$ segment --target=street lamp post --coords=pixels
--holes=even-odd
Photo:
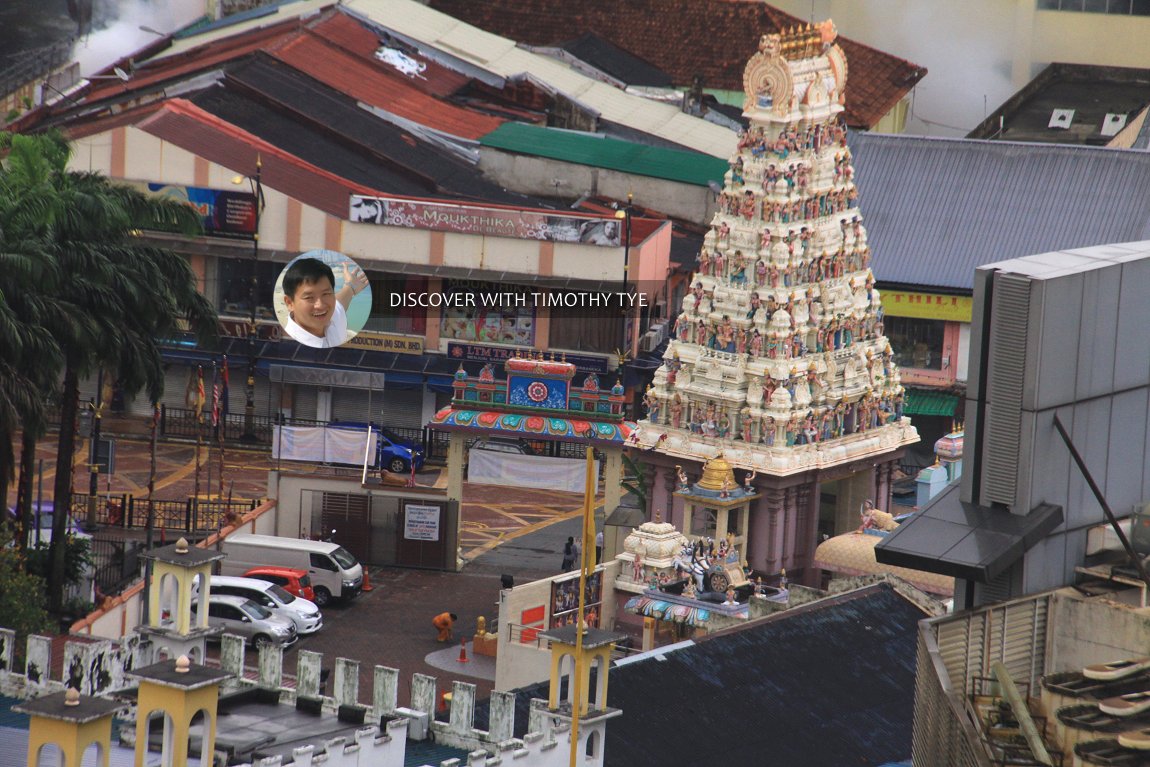
[[[247,179],[252,186],[255,199],[253,244],[249,290],[250,313],[248,331],[248,366],[247,373],[243,439],[249,442],[256,441],[254,425],[255,411],[255,378],[257,362],[257,303],[260,223],[263,204],[262,181],[262,161],[257,153],[255,177]]]

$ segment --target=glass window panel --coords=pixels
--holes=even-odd
[[[884,318],[885,333],[894,351],[896,364],[905,368],[940,370],[942,365],[945,325],[944,321],[888,316]]]

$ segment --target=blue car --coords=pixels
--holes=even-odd
[[[372,430],[377,436],[377,447],[374,468],[398,474],[411,472],[413,462],[415,471],[421,470],[424,464],[424,454],[422,446],[418,445],[387,428],[372,424]],[[366,429],[369,424],[362,422],[332,422],[331,427]]]

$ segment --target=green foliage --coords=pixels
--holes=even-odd
[[[0,272],[7,277],[0,287],[0,403],[0,497],[12,473],[11,437],[19,427],[42,433],[44,393],[60,390],[60,421],[69,425],[77,417],[79,380],[99,369],[109,370],[126,396],[142,392],[157,402],[163,393],[163,363],[159,340],[188,328],[205,344],[215,339],[216,315],[210,303],[198,292],[196,277],[188,261],[141,234],[144,229],[191,237],[201,233],[198,215],[189,205],[153,197],[97,174],[69,169],[71,148],[61,134],[52,131],[32,135],[0,133]],[[61,607],[64,582],[78,565],[62,544],[52,549],[48,591],[53,608]],[[58,433],[57,466],[71,466],[75,445],[75,430],[64,428]],[[68,508],[71,494],[70,474],[57,474],[53,496],[58,508]],[[65,514],[54,518],[53,541],[64,541]]]
[[[13,545],[13,532],[7,524],[0,524],[0,625],[17,631],[17,647],[22,647],[22,638],[29,634],[49,631],[52,625],[45,607],[45,584],[43,579],[27,572],[17,550]]]
[[[75,585],[79,583],[86,570],[92,563],[90,539],[69,535],[65,537],[64,558],[64,585]],[[27,569],[30,574],[47,579],[50,569],[50,545],[41,542],[38,546],[30,546],[27,553]]]
[[[634,459],[625,453],[623,454],[624,476],[621,486],[628,492],[632,493],[638,498],[641,510],[647,511],[649,485],[648,480],[648,465],[644,462]]]

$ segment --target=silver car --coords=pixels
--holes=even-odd
[[[318,632],[323,626],[322,614],[312,601],[294,596],[279,586],[260,579],[224,576],[211,576],[211,595],[227,595],[247,598],[266,608],[275,614],[291,620],[300,636]],[[198,581],[193,588],[193,593],[198,593]]]
[[[298,637],[294,623],[289,619],[280,616],[251,600],[243,597],[211,594],[208,607],[209,613],[209,626],[223,628],[224,632],[245,637],[257,648],[270,644],[289,646],[295,643]],[[193,613],[197,604],[193,602]]]

